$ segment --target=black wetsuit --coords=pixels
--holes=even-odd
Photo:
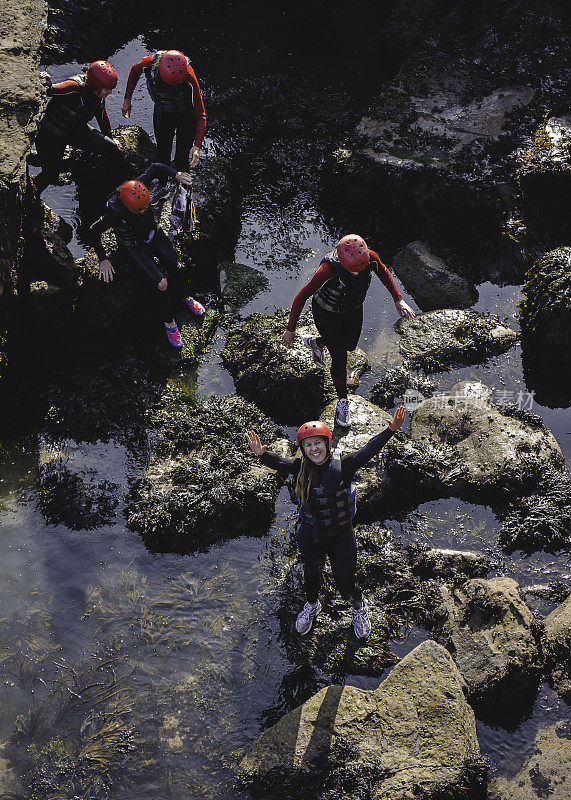
[[[355,582],[357,555],[355,536],[352,523],[333,529],[325,538],[316,537],[314,532],[305,522],[299,522],[297,537],[304,568],[304,583],[307,600],[312,604],[316,603],[320,592],[322,572],[326,557],[328,556],[337,589],[344,600],[360,602],[362,598],[362,590]],[[350,486],[356,472],[377,455],[394,433],[388,428],[374,437],[362,448],[356,452],[340,456],[343,482],[346,486]],[[296,480],[302,461],[301,457],[293,458],[285,458],[267,450],[260,458],[263,464],[282,473],[293,475]],[[323,476],[329,465],[320,466],[312,465],[312,471],[315,475],[317,484],[321,484]]]
[[[114,231],[121,256],[135,268],[135,275],[146,276],[145,284],[156,298],[162,322],[172,321],[174,314],[174,304],[189,295],[184,269],[178,268],[178,256],[175,248],[162,229],[158,228],[151,205],[144,213],[138,214],[129,211],[123,204],[119,197],[120,187],[118,187],[108,200],[105,212],[89,229],[93,247],[100,261],[107,260],[108,256],[101,240],[101,234],[110,228]],[[156,163],[136,178],[148,187],[152,180],[161,176],[175,178],[177,171],[169,166]],[[167,279],[168,288],[164,291],[158,289],[158,284],[163,278]]]
[[[132,175],[132,169],[111,136],[111,127],[104,100],[98,97],[87,85],[85,75],[78,75],[73,78],[52,86],[47,90],[51,98],[39,127],[35,143],[38,157],[29,159],[30,163],[42,165],[42,171],[35,179],[36,187],[40,193],[49,185],[56,182],[62,165],[65,149],[68,144],[81,149],[108,157],[119,179],[126,179]],[[98,131],[87,124],[95,117],[101,130]]]

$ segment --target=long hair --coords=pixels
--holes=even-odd
[[[297,476],[296,487],[296,493],[301,507],[305,508],[309,498],[309,494],[311,486],[312,468],[312,463],[305,453],[302,442],[300,446],[302,454],[302,462]],[[331,458],[331,454],[329,451],[328,443],[326,439],[327,458]]]

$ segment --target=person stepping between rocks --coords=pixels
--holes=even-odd
[[[123,116],[128,119],[131,114],[133,93],[139,79],[144,71],[149,94],[154,104],[153,124],[160,162],[170,163],[173,143],[176,134],[174,165],[179,170],[193,169],[198,163],[207,121],[204,105],[197,77],[187,57],[177,49],[157,52],[144,58],[131,68],[126,88],[122,110]],[[174,227],[178,227],[182,222],[187,204],[187,191],[184,186],[180,186],[173,200],[172,209]],[[162,175],[152,193],[151,203],[157,203],[168,195],[167,178]]]
[[[365,638],[370,634],[371,626],[367,605],[360,587],[356,585],[357,549],[352,521],[356,512],[356,491],[352,481],[357,471],[375,457],[404,422],[406,414],[405,407],[399,407],[391,420],[387,420],[388,428],[372,438],[360,450],[337,457],[332,454],[332,438],[330,429],[322,421],[308,421],[300,427],[297,436],[302,457],[286,458],[268,450],[254,431],[247,433],[248,444],[264,465],[285,475],[293,475],[296,480],[296,494],[298,506],[298,520],[297,539],[304,568],[304,582],[306,602],[295,623],[296,630],[302,635],[308,634],[321,610],[319,598],[323,567],[328,556],[336,587],[340,594],[352,607],[354,633],[359,638]]]
[[[133,175],[133,170],[113,139],[111,126],[106,107],[106,99],[117,86],[118,76],[112,65],[105,61],[94,61],[85,72],[60,83],[53,84],[48,73],[43,73],[49,100],[35,140],[36,154],[28,155],[28,163],[34,166],[41,166],[42,170],[34,179],[35,188],[41,194],[47,186],[57,182],[67,144],[77,148],[102,155],[110,159],[110,165],[123,180]],[[94,118],[98,121],[100,132],[87,124]]]
[[[101,234],[112,227],[117,241],[119,260],[135,268],[135,275],[145,276],[144,283],[152,291],[170,344],[177,349],[184,345],[174,317],[175,301],[182,301],[194,315],[205,314],[204,306],[188,295],[187,282],[175,248],[162,229],[158,227],[151,208],[148,185],[156,177],[165,175],[175,179],[183,185],[190,185],[191,179],[189,173],[181,172],[163,164],[155,163],[135,179],[127,181],[115,190],[109,198],[104,214],[89,228],[93,247],[99,259],[99,278],[106,282],[113,281],[115,272],[101,240]]]
[[[355,233],[342,237],[335,249],[324,257],[312,279],[298,292],[293,302],[288,323],[282,339],[284,345],[291,346],[294,339],[297,322],[307,299],[312,296],[312,311],[315,324],[319,333],[318,337],[305,336],[303,342],[310,350],[314,363],[324,367],[323,351],[326,347],[331,357],[331,377],[338,396],[335,423],[343,427],[350,426],[349,405],[347,387],[347,353],[356,349],[361,334],[363,322],[363,304],[374,272],[391,294],[400,316],[413,318],[415,314],[408,304],[403,300],[390,272],[374,251],[369,250],[364,240]]]

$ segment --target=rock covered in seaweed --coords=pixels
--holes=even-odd
[[[438,386],[428,378],[421,375],[413,375],[405,366],[398,366],[388,370],[376,384],[371,389],[371,401],[382,408],[390,408],[401,402],[407,405],[406,396],[417,401],[433,394]]]
[[[263,466],[249,449],[245,440],[245,432],[253,428],[272,449],[289,455],[290,444],[281,438],[278,428],[253,405],[236,396],[212,397],[194,408],[183,405],[177,409],[164,409],[158,416],[158,434],[152,458],[145,475],[134,484],[128,495],[127,520],[130,528],[141,533],[150,547],[178,551],[199,549],[212,542],[239,534],[265,532],[271,523],[280,483],[276,473]]]
[[[225,346],[221,354],[222,361],[234,379],[236,390],[246,398],[258,404],[263,411],[277,420],[280,424],[297,425],[308,419],[316,419],[328,401],[336,396],[328,371],[313,363],[310,353],[301,340],[304,335],[318,335],[309,310],[299,318],[293,345],[288,349],[280,341],[288,320],[288,311],[280,310],[272,317],[264,317],[254,313],[241,327],[228,332]],[[354,389],[359,383],[360,377],[369,366],[362,350],[357,350],[348,357],[348,386]]]
[[[479,296],[476,287],[466,279],[452,271],[442,259],[432,253],[425,242],[417,241],[409,244],[395,255],[392,262],[392,267],[419,308],[423,311],[452,308],[467,308],[477,302]]]
[[[484,316],[472,310],[445,309],[417,315],[414,319],[399,319],[394,326],[400,336],[399,348],[409,367],[423,370],[428,373],[447,370],[454,366],[467,365],[482,362],[493,356],[505,352],[517,342],[518,334],[501,321],[497,315]]]
[[[413,573],[422,579],[431,578],[442,578],[456,582],[463,581],[472,577],[485,577],[492,569],[491,559],[483,553],[472,551],[463,551],[451,549],[432,548],[425,545],[416,544],[408,547],[408,556],[412,566]]]
[[[464,697],[462,679],[449,654],[433,641],[425,641],[399,662],[375,691],[368,691],[347,685],[324,688],[304,704],[288,714],[263,734],[248,750],[241,763],[246,783],[255,792],[266,791],[276,799],[302,795],[323,799],[336,790],[346,797],[346,788],[367,789],[378,800],[405,800],[413,795],[421,800],[433,797],[436,790],[452,790],[465,780],[469,789],[476,789],[480,781],[471,777],[468,764],[479,756],[474,716]]]

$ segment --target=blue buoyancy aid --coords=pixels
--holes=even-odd
[[[332,458],[319,486],[311,485],[308,500],[305,507],[300,506],[298,497],[298,514],[300,521],[312,528],[315,534],[327,534],[337,528],[350,524],[356,513],[356,488],[352,485],[348,486],[344,484],[342,473],[341,460],[337,458]],[[316,481],[316,471],[312,470],[311,484]]]
[[[159,60],[165,51],[157,51],[150,65],[144,70],[149,94],[155,105],[160,111],[174,114],[187,112],[193,110],[193,89],[191,84],[187,81],[172,86],[165,83],[159,72]],[[187,63],[190,63],[187,57]]]
[[[360,307],[364,302],[371,280],[371,264],[359,273],[351,273],[342,266],[335,250],[326,255],[322,262],[326,261],[330,262],[337,276],[329,280],[314,294],[314,300],[322,308],[330,312],[340,314],[352,311]]]

